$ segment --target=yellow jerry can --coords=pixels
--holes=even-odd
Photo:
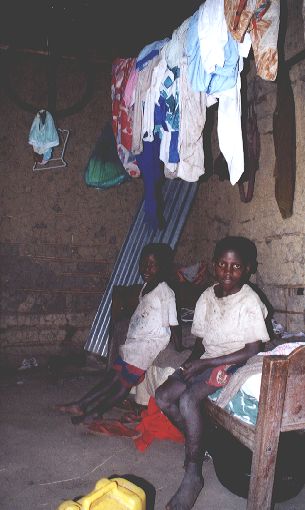
[[[117,478],[109,479],[103,478],[96,483],[95,488],[92,492],[76,501],[68,500],[59,505],[58,510],[146,510],[146,498],[145,491],[131,482],[123,478]]]

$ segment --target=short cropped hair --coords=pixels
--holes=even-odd
[[[239,236],[228,236],[219,241],[216,245],[214,251],[213,257],[213,261],[216,262],[224,252],[229,251],[233,251],[237,253],[240,257],[245,265],[250,267],[251,274],[255,273],[257,269],[257,249],[255,243],[249,239],[245,237]]]
[[[150,243],[145,245],[141,253],[140,257],[140,261],[146,256],[150,255],[154,255],[158,263],[160,274],[161,281],[171,280],[173,276],[173,268],[174,252],[170,246],[170,245],[163,243]]]

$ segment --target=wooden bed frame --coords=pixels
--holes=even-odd
[[[258,416],[256,425],[247,424],[233,416],[210,400],[206,400],[204,406],[206,414],[210,420],[231,433],[235,438],[252,451],[252,461],[250,482],[247,505],[247,510],[270,510],[272,503],[272,497],[275,469],[280,433],[289,431],[305,429],[305,346],[300,346],[288,356],[264,356]]]
[[[213,402],[206,399],[204,406],[205,413],[212,424],[216,424],[229,432],[240,442],[252,451],[251,476],[247,504],[247,510],[270,510],[272,506],[272,496],[276,462],[280,433],[285,432],[305,429],[305,346],[301,346],[287,356],[264,356],[258,416],[256,425],[250,425],[233,416]],[[111,330],[112,332],[116,322],[130,317],[137,305],[139,292],[141,285],[134,285],[129,287],[117,286],[113,288]],[[118,339],[114,340],[110,334],[107,365],[109,369],[118,351]],[[180,292],[180,298],[182,306],[188,306],[190,297],[185,298],[183,288]]]

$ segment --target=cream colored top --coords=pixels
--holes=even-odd
[[[120,347],[120,354],[123,360],[132,365],[145,370],[151,365],[157,356],[168,344],[170,340],[171,334],[170,326],[178,325],[175,295],[172,289],[165,282],[161,282],[157,287],[147,294],[142,295],[145,284],[143,287],[139,297],[139,303],[134,313],[131,318],[125,344]]]
[[[192,327],[191,331],[194,336],[201,337],[205,352],[200,358],[211,358],[230,354],[244,348],[247,343],[251,343],[260,340],[264,343],[270,339],[266,328],[265,319],[268,313],[267,309],[258,296],[249,285],[244,284],[240,291],[234,294],[221,298],[217,298],[214,291],[214,285],[205,290],[199,298],[196,305]]]

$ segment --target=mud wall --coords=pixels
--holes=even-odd
[[[0,352],[3,360],[19,364],[23,358],[34,355],[43,361],[49,354],[82,348],[118,253],[143,194],[142,180],[134,180],[105,191],[87,188],[83,179],[86,163],[101,129],[110,118],[110,65],[94,64],[94,90],[89,102],[78,112],[65,118],[58,119],[57,126],[70,131],[65,157],[68,167],[33,172],[32,149],[27,140],[34,114],[21,108],[0,88],[0,114],[2,119],[0,130],[1,202],[1,311]],[[291,69],[290,74],[295,99],[297,136],[297,173],[293,215],[290,219],[282,220],[274,195],[274,155],[272,119],[276,100],[276,84],[265,82],[257,77],[253,65],[248,78],[251,92],[254,83],[258,98],[257,111],[261,142],[260,168],[257,174],[253,201],[248,204],[241,203],[237,186],[233,187],[226,181],[221,182],[216,175],[201,183],[199,192],[179,243],[176,260],[186,264],[203,258],[209,261],[216,241],[228,233],[248,236],[256,242],[259,254],[258,284],[263,288],[276,310],[276,316],[291,332],[304,328],[304,290],[305,284],[304,263],[305,241],[304,202],[305,176],[304,172],[305,156],[304,138],[305,120],[305,65],[302,61]],[[20,54],[11,59],[10,75],[12,87],[18,94],[20,100],[30,103],[37,110],[47,106],[46,60],[43,56]],[[85,78],[76,61],[64,60],[58,70],[58,109],[67,108],[80,97],[85,88]],[[286,54],[287,59],[304,48],[301,2],[290,2]],[[217,140],[212,149],[217,156]]]
[[[51,354],[68,352],[75,349],[82,349],[119,251],[143,196],[143,184],[140,178],[105,191],[87,187],[84,181],[84,168],[102,128],[111,117],[110,83],[112,70],[109,64],[93,63],[94,87],[90,101],[79,112],[57,121],[57,128],[70,130],[64,158],[67,163],[66,167],[33,171],[33,150],[27,141],[34,114],[19,107],[7,94],[4,88],[0,88],[0,113],[2,121],[0,129],[1,203],[1,310],[0,353],[3,360],[19,364],[24,357],[35,356],[41,363]],[[18,53],[9,58],[9,68],[1,67],[10,73],[11,88],[18,96],[19,102],[34,105],[36,111],[47,106],[47,62],[44,56]],[[86,85],[85,77],[77,61],[68,59],[61,62],[57,75],[57,100],[58,110],[70,107],[82,96]],[[182,260],[190,260],[195,250],[196,233],[191,217],[179,249]],[[53,156],[60,157],[60,151],[56,149]]]

